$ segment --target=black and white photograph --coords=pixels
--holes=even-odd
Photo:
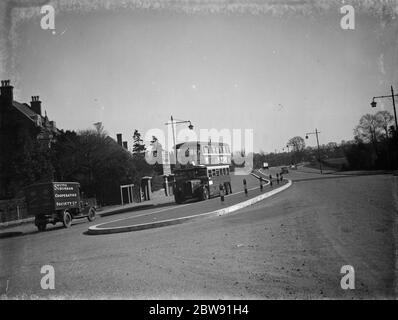
[[[148,302],[140,311],[147,319],[157,315],[165,319],[187,318],[249,317],[254,313],[249,301],[282,300],[397,300],[398,136],[398,1],[315,0],[1,0],[0,11],[0,300],[123,300]]]

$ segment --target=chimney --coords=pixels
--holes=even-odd
[[[128,145],[127,141],[123,141],[123,147],[127,150],[128,149]]]
[[[1,83],[0,94],[1,92],[1,98],[2,102],[9,106],[12,105],[13,99],[13,86],[10,85],[10,80],[2,80]]]
[[[120,133],[118,134],[117,135],[117,142],[121,147],[122,145],[122,134]]]
[[[41,101],[39,100],[39,96],[32,96],[31,107],[31,108],[33,111],[41,116],[42,115],[41,110]]]

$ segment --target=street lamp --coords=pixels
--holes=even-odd
[[[394,115],[395,123],[395,135],[396,135],[398,131],[398,127],[396,111],[395,102],[395,97],[398,97],[398,95],[394,95],[394,90],[392,85],[391,87],[391,95],[389,95],[373,97],[372,102],[370,103],[372,108],[375,108],[377,105],[375,99],[388,98],[392,98]],[[392,169],[394,169],[394,165],[391,164],[391,161],[392,161],[395,163],[394,159],[392,160],[390,155],[390,165],[391,165]],[[390,149],[391,147],[388,143],[389,148],[389,152],[391,152]],[[395,157],[395,153],[393,153],[393,157]]]
[[[167,125],[171,125],[172,127],[173,138],[173,142],[175,147],[175,163],[177,166],[177,154],[176,141],[174,129],[174,125],[186,123],[189,123],[188,127],[191,131],[194,128],[190,120],[183,120],[173,119],[173,116],[171,116],[171,122],[168,122],[164,124]]]
[[[391,95],[389,95],[373,97],[372,102],[370,103],[372,108],[375,108],[377,104],[375,100],[375,99],[386,98],[392,98],[393,104],[394,115],[395,121],[395,131],[397,131],[398,129],[397,117],[396,112],[395,102],[395,98],[393,97],[398,97],[398,95],[394,95],[393,85],[392,87],[391,85]]]
[[[319,140],[318,135],[320,132],[316,129],[315,128],[315,132],[306,133],[305,139],[306,137],[306,139],[310,138],[307,136],[310,135],[315,134],[316,136],[317,142],[318,158],[319,163],[320,167],[320,171],[321,175],[323,173],[322,171],[322,167],[320,153]]]
[[[286,146],[288,150],[288,158],[289,160],[290,150],[290,146],[288,143]],[[290,157],[290,163],[293,164],[293,160],[292,162],[291,159],[292,161],[291,156]]]

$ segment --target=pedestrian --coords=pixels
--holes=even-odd
[[[243,179],[244,190],[246,197],[248,195],[247,184],[246,179]]]

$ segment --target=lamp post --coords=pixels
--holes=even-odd
[[[388,98],[392,98],[394,115],[395,123],[395,131],[397,131],[398,129],[397,117],[396,112],[395,101],[395,97],[398,97],[398,95],[394,95],[393,85],[392,87],[391,85],[391,95],[379,96],[373,97],[372,102],[370,103],[372,108],[375,108],[377,104],[375,100],[375,99]]]
[[[174,119],[172,115],[171,116],[171,122],[168,122],[164,124],[167,125],[171,125],[172,127],[173,141],[175,148],[175,163],[177,166],[177,154],[176,141],[174,129],[174,125],[186,123],[189,123],[188,128],[191,130],[193,130],[193,125],[192,125],[190,120],[182,120]]]
[[[323,173],[322,171],[322,167],[320,153],[319,140],[318,135],[320,132],[316,129],[315,128],[315,132],[306,133],[306,139],[308,139],[308,135],[316,134],[314,135],[316,135],[317,145],[318,155],[318,159],[320,167],[320,171],[321,175]]]
[[[398,126],[397,119],[395,101],[395,97],[398,97],[398,95],[394,95],[394,90],[392,85],[391,87],[391,95],[379,96],[373,97],[372,102],[370,103],[372,108],[375,108],[377,105],[375,99],[390,98],[392,98],[394,115],[395,123],[395,135],[397,135],[398,130]],[[391,162],[392,161],[395,163],[394,159],[392,160],[390,154],[389,158],[390,160],[390,165],[392,169],[394,169],[394,165]],[[391,154],[390,148],[391,148],[390,144],[388,144],[389,148],[389,153]],[[393,153],[393,158],[395,154],[396,153]]]
[[[288,159],[292,157],[290,157],[290,146],[288,143],[286,146],[288,150]],[[291,158],[290,160],[291,163]]]

